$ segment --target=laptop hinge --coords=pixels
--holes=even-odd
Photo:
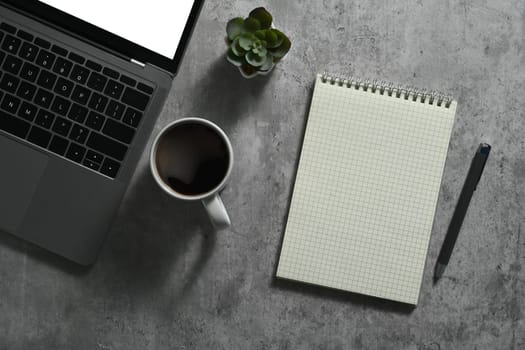
[[[144,69],[148,66],[150,66],[157,70],[161,71],[167,74],[171,77],[174,78],[175,76],[175,74],[155,65],[154,65],[150,63],[144,63],[134,59],[130,59],[129,61],[133,64],[138,66],[143,69]]]
[[[143,68],[147,65],[144,63],[139,61],[132,58],[131,60],[130,58],[131,63],[135,64],[141,67],[142,68]]]

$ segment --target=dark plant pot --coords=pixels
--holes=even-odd
[[[247,79],[251,79],[257,76],[262,75],[260,76],[265,76],[271,73],[275,66],[274,64],[270,70],[266,71],[258,71],[249,66],[248,67],[240,66],[242,67],[237,67],[242,76]],[[248,70],[253,69],[253,71]]]

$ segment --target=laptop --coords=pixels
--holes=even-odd
[[[0,163],[0,231],[14,235],[82,265],[94,263],[169,92],[202,4],[204,0],[150,1],[98,0],[0,0]]]

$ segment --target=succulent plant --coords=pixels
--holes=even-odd
[[[275,64],[287,54],[291,47],[291,43],[288,37],[279,30],[272,28],[272,15],[263,7],[259,7],[250,12],[249,17],[245,19],[240,17],[234,18],[227,23],[227,30],[229,49],[227,55],[228,61],[240,68],[245,75],[249,77],[255,75],[260,72],[268,72],[273,68]]]

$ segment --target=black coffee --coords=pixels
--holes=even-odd
[[[176,192],[190,196],[198,195],[209,192],[218,186],[226,176],[230,160],[227,146],[225,141],[214,129],[202,124],[189,122],[177,125],[163,135],[157,147],[157,167],[161,179]]]
[[[227,145],[222,137],[214,129],[202,124],[189,122],[175,126],[164,135],[158,145],[156,160],[159,173],[164,182],[170,186],[173,190],[184,195],[198,195],[206,193],[216,188],[222,181],[227,173],[229,165],[229,154]]]

